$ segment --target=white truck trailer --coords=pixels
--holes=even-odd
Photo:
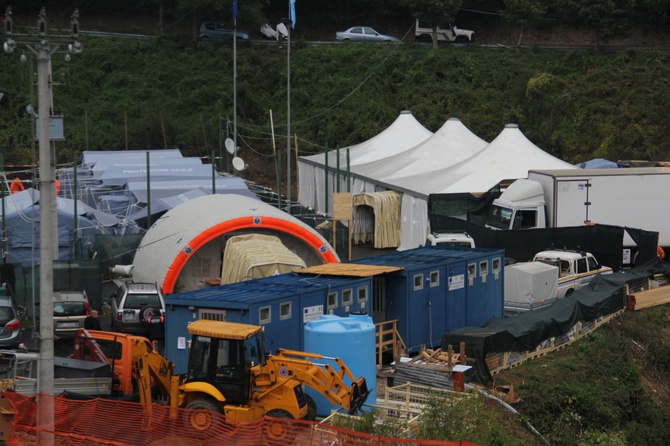
[[[595,224],[602,224],[641,229],[659,233],[658,243],[667,253],[670,243],[670,168],[650,168],[530,170],[527,179],[515,180],[493,204],[486,224],[489,228],[504,229],[522,229],[566,227]],[[623,266],[630,266],[636,264],[637,244],[626,234],[624,238]]]

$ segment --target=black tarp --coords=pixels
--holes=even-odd
[[[438,232],[445,232],[460,230],[468,232],[474,239],[477,247],[501,249],[505,249],[505,255],[519,261],[530,261],[537,252],[552,248],[591,252],[601,264],[611,267],[615,271],[620,270],[623,264],[623,249],[624,231],[628,232],[631,237],[638,245],[638,264],[643,264],[656,258],[658,233],[654,232],[616,226],[599,224],[573,227],[523,230],[495,230],[464,220],[435,213],[429,200],[429,214],[431,230]]]
[[[544,308],[519,314],[508,318],[495,318],[482,327],[466,327],[443,334],[442,349],[446,351],[450,345],[458,349],[461,342],[465,343],[467,355],[477,360],[468,378],[484,383],[489,383],[492,379],[490,371],[485,360],[487,354],[496,353],[532,351],[545,340],[566,334],[577,321],[589,322],[623,309],[625,304],[624,286],[641,280],[645,281],[656,274],[670,275],[670,264],[656,259],[644,265],[630,270],[607,275],[597,275],[590,283],[570,296]]]

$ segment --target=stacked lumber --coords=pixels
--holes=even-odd
[[[417,363],[442,364],[451,367],[459,362],[460,355],[452,351],[448,352],[443,352],[440,347],[437,349],[424,349],[416,356],[409,361],[411,363]]]
[[[638,310],[668,303],[670,303],[670,286],[664,286],[637,292],[634,294],[628,294],[626,297],[626,310]]]

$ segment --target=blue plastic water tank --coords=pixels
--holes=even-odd
[[[358,314],[353,313],[348,317],[343,317],[332,315],[322,315],[318,320],[308,321],[304,329],[304,344],[306,352],[316,353],[330,357],[339,357],[350,369],[353,375],[357,378],[363,376],[367,383],[368,389],[372,389],[366,403],[376,404],[376,343],[375,326],[371,317],[364,313]],[[332,409],[339,409],[339,406],[334,405],[318,392],[306,386],[306,391],[314,400],[317,406],[317,416],[329,416]],[[338,368],[335,362],[331,360],[315,360],[315,362],[327,362],[337,370]],[[345,379],[346,385],[351,385],[351,380]]]

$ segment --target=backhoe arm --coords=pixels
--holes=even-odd
[[[277,355],[270,356],[267,363],[271,380],[273,376],[278,380],[285,379],[296,379],[302,383],[316,390],[334,404],[342,406],[350,414],[356,413],[365,402],[370,392],[364,377],[356,379],[346,364],[339,358],[327,357],[319,354],[280,349]],[[325,359],[334,361],[338,367],[337,371],[329,364],[317,364],[309,359]],[[344,380],[346,376],[352,383],[350,387]]]

